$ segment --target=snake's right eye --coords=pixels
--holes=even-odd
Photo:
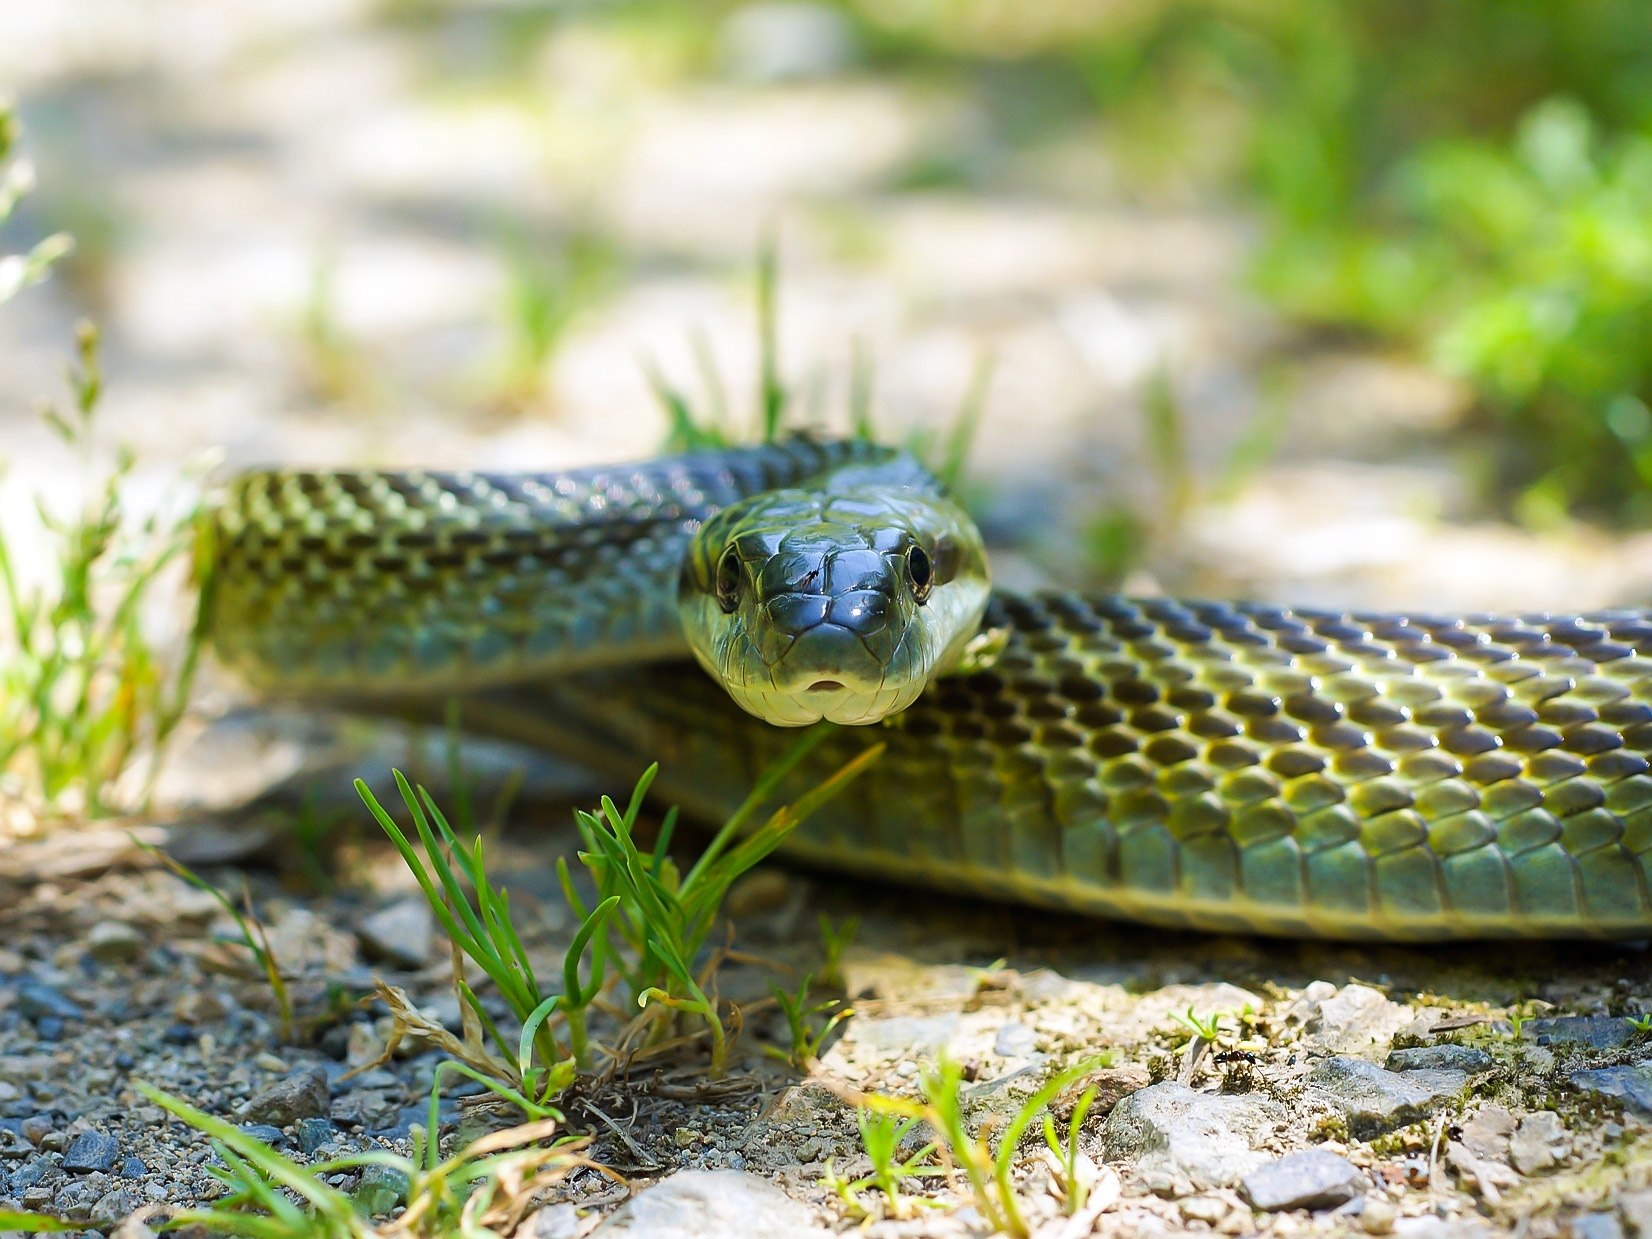
[[[740,557],[731,543],[724,551],[717,564],[713,585],[717,601],[725,613],[733,613],[738,607],[742,571]]]

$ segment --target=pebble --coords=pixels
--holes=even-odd
[[[1541,1046],[1560,1045],[1579,1045],[1597,1049],[1617,1049],[1629,1044],[1641,1036],[1626,1018],[1605,1016],[1560,1017],[1526,1020],[1521,1034]]]
[[[1245,1174],[1241,1181],[1241,1192],[1254,1208],[1270,1211],[1331,1208],[1345,1203],[1360,1195],[1369,1184],[1368,1176],[1342,1156],[1323,1149],[1310,1149],[1290,1154]]]
[[[329,1119],[317,1117],[299,1119],[295,1126],[300,1148],[307,1154],[313,1154],[337,1136],[339,1131]]]
[[[433,939],[434,925],[430,907],[421,895],[400,900],[363,918],[356,930],[362,944],[370,954],[406,968],[420,968],[428,962]]]
[[[326,1076],[317,1070],[295,1074],[257,1093],[238,1109],[237,1118],[244,1123],[266,1123],[278,1127],[285,1127],[303,1118],[323,1117],[328,1114],[330,1099]]]
[[[1367,1197],[1359,1219],[1360,1226],[1366,1233],[1376,1235],[1386,1235],[1394,1232],[1399,1214],[1398,1209],[1392,1202],[1381,1196]]]
[[[698,1239],[712,1235],[739,1235],[743,1239],[821,1239],[832,1233],[816,1225],[810,1210],[764,1180],[734,1170],[688,1170],[671,1175],[626,1202],[592,1232],[592,1239],[626,1236],[636,1239]]]
[[[1550,1169],[1561,1162],[1571,1152],[1571,1138],[1559,1115],[1551,1111],[1539,1111],[1524,1115],[1509,1141],[1509,1160],[1520,1173],[1529,1175]]]
[[[1350,1134],[1357,1139],[1369,1139],[1425,1117],[1441,1101],[1459,1091],[1468,1078],[1462,1071],[1423,1071],[1400,1073],[1390,1071],[1362,1059],[1334,1055],[1318,1063],[1308,1076],[1309,1085],[1346,1117]]]
[[[1000,1027],[995,1035],[993,1047],[994,1054],[1008,1058],[1022,1058],[1031,1056],[1036,1050],[1037,1036],[1035,1030],[1021,1023],[1009,1023]]]
[[[249,1123],[241,1125],[240,1130],[246,1135],[264,1144],[274,1147],[279,1147],[287,1144],[287,1138],[280,1128],[272,1125],[259,1123]]]
[[[43,1017],[65,1020],[81,1020],[85,1015],[80,1006],[63,995],[54,987],[37,981],[26,981],[17,986],[16,1009],[24,1016],[37,1020]]]
[[[123,1161],[120,1172],[123,1178],[139,1179],[148,1174],[148,1168],[142,1160],[135,1156],[129,1156]]]
[[[1652,1063],[1576,1071],[1568,1077],[1574,1086],[1598,1095],[1622,1099],[1627,1109],[1645,1116],[1652,1116]]]
[[[88,951],[95,960],[107,964],[128,962],[136,958],[142,951],[145,939],[138,930],[125,922],[107,920],[98,922],[88,931],[86,942]]]
[[[1453,1070],[1473,1074],[1490,1069],[1494,1061],[1488,1053],[1477,1048],[1449,1043],[1394,1050],[1388,1054],[1385,1064],[1388,1070],[1398,1072],[1413,1070]]]
[[[1592,1213],[1573,1218],[1570,1223],[1570,1239],[1624,1239],[1624,1231],[1615,1215],[1608,1213]]]
[[[856,1019],[839,1045],[846,1049],[848,1044],[878,1054],[898,1053],[911,1057],[931,1057],[943,1050],[958,1030],[960,1018],[956,1012],[928,1016],[895,1016],[879,1019]]]
[[[1409,1008],[1393,1001],[1376,988],[1352,983],[1325,995],[1318,987],[1326,984],[1317,981],[1303,993],[1317,998],[1316,1008],[1306,1021],[1304,1030],[1324,1048],[1343,1053],[1362,1053],[1386,1046],[1400,1030],[1411,1022],[1413,1015]]]
[[[1200,1093],[1179,1084],[1166,1082],[1140,1090],[1120,1100],[1108,1116],[1101,1136],[1107,1160],[1129,1165],[1157,1194],[1179,1196],[1231,1185],[1267,1159],[1255,1148],[1285,1120],[1285,1110],[1274,1101],[1257,1095],[1224,1095]]]
[[[62,1167],[66,1170],[78,1173],[109,1171],[115,1164],[121,1153],[121,1145],[117,1139],[95,1130],[88,1130],[79,1135],[69,1146],[63,1157]]]

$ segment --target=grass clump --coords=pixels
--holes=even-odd
[[[556,1120],[542,1120],[482,1137],[446,1159],[441,1159],[437,1140],[416,1128],[411,1157],[374,1150],[302,1166],[238,1128],[142,1081],[135,1086],[143,1096],[209,1138],[220,1163],[209,1168],[227,1193],[212,1205],[175,1214],[168,1227],[200,1226],[215,1233],[262,1239],[445,1239],[449,1236],[487,1236],[511,1232],[533,1204],[535,1194],[583,1165],[602,1169],[581,1154],[587,1140],[559,1135]],[[380,1167],[405,1184],[405,1207],[393,1222],[377,1227],[354,1197],[326,1183],[324,1175]],[[433,1090],[431,1106],[433,1121],[437,1100]]]
[[[465,1023],[461,1038],[424,1016],[403,992],[381,981],[377,993],[391,1008],[396,1027],[386,1057],[405,1034],[423,1036],[453,1057],[442,1069],[475,1079],[534,1118],[561,1119],[555,1101],[594,1060],[590,1013],[615,983],[628,992],[614,1054],[664,1042],[687,1017],[709,1038],[712,1074],[725,1071],[732,1032],[713,984],[722,953],[705,949],[731,885],[781,844],[792,829],[881,755],[876,745],[796,800],[757,819],[786,776],[830,733],[828,728],[807,731],[757,782],[744,804],[728,819],[685,873],[667,852],[675,827],[675,809],[667,813],[652,848],[640,848],[636,836],[639,814],[658,767],[646,770],[623,809],[606,796],[597,810],[576,815],[585,848],[577,856],[596,892],[584,897],[567,860],[557,862],[562,891],[580,926],[563,956],[559,989],[542,983],[513,920],[508,892],[488,878],[483,840],[464,843],[428,792],[395,771],[396,784],[413,826],[406,830],[359,779],[356,789],[411,871],[454,951],[456,986]],[[514,1032],[500,1026],[463,973],[466,958],[485,974],[517,1023]]]
[[[847,1202],[854,1201],[854,1193],[876,1186],[891,1209],[909,1213],[912,1205],[900,1203],[898,1187],[905,1180],[921,1177],[961,1177],[981,1218],[992,1231],[1025,1239],[1031,1232],[1014,1179],[1015,1163],[1024,1134],[1065,1090],[1110,1061],[1106,1056],[1086,1061],[1054,1075],[1016,1109],[996,1133],[970,1126],[962,1093],[964,1069],[957,1061],[945,1056],[919,1075],[920,1100],[873,1095],[859,1099],[859,1111],[876,1117],[859,1120],[863,1144],[874,1167],[871,1176],[845,1183],[828,1165],[828,1184]],[[1066,1143],[1057,1144],[1052,1122],[1045,1123],[1045,1135],[1067,1176],[1063,1185],[1070,1213],[1078,1213],[1084,1204],[1072,1205],[1073,1198],[1090,1187],[1079,1188],[1081,1155],[1077,1148],[1078,1130],[1094,1097],[1093,1090],[1079,1100]],[[897,1163],[894,1152],[921,1125],[935,1138],[932,1144]],[[864,1214],[867,1210],[856,1201],[851,1207]],[[924,1155],[933,1155],[935,1162],[925,1163]]]
[[[134,521],[122,496],[135,460],[123,449],[77,512],[56,515],[44,495],[35,504],[51,567],[43,581],[28,580],[22,543],[12,531],[0,529],[0,797],[24,807],[23,829],[56,816],[94,817],[139,809],[145,804],[162,750],[184,713],[198,646],[192,637],[179,659],[169,661],[145,627],[145,608],[165,570],[183,555],[190,542],[194,511],[159,513]],[[103,389],[97,328],[83,322],[77,330],[77,360],[68,368],[69,402],[44,405],[41,415],[52,431],[93,476],[93,424]],[[0,257],[0,304],[43,277],[71,246],[62,234],[45,239],[25,254]],[[11,105],[0,99],[0,225],[34,182],[26,162],[12,157],[19,130]]]

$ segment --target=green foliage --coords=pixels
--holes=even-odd
[[[1069,1216],[1076,1215],[1084,1208],[1091,1183],[1081,1168],[1082,1155],[1079,1144],[1083,1123],[1098,1094],[1097,1086],[1091,1085],[1084,1090],[1076,1102],[1069,1117],[1065,1138],[1058,1136],[1054,1118],[1047,1112],[1041,1117],[1046,1146],[1055,1158],[1060,1169],[1065,1211]]]
[[[815,1003],[810,1003],[810,992],[814,977],[810,974],[804,976],[795,992],[788,992],[778,986],[771,986],[771,992],[786,1019],[790,1040],[790,1051],[782,1055],[799,1071],[807,1071],[816,1060],[826,1039],[839,1024],[853,1015],[853,1010],[838,999],[830,999]]]
[[[807,730],[763,773],[742,805],[722,826],[686,874],[680,872],[667,851],[675,826],[675,810],[666,815],[653,848],[644,852],[635,841],[635,829],[644,796],[658,769],[652,766],[642,775],[624,811],[605,796],[597,812],[580,812],[576,818],[586,846],[579,857],[595,882],[598,901],[617,901],[617,910],[593,948],[593,971],[612,966],[638,1008],[682,1013],[698,1018],[711,1037],[711,1072],[720,1076],[726,1064],[728,1034],[715,997],[707,992],[718,958],[698,962],[731,884],[778,848],[796,826],[880,756],[884,746],[875,744],[807,793],[755,825],[757,812],[772,798],[783,779],[834,730],[823,723]],[[563,889],[576,914],[585,915],[565,862],[558,862]],[[650,1020],[655,1035],[663,1035],[665,1022]]]
[[[231,1124],[141,1081],[134,1086],[143,1096],[209,1137],[220,1164],[208,1168],[227,1193],[208,1207],[183,1212],[172,1217],[168,1228],[200,1226],[214,1233],[262,1239],[369,1239],[380,1234],[352,1197],[326,1183],[324,1175],[381,1166],[407,1182],[405,1208],[396,1221],[394,1233],[419,1239],[505,1234],[524,1214],[535,1193],[578,1167],[592,1164],[579,1153],[587,1141],[556,1136],[556,1120],[544,1120],[484,1137],[442,1161],[434,1141],[416,1131],[412,1158],[376,1150],[302,1166]]]
[[[192,636],[178,661],[168,661],[145,629],[145,611],[160,576],[189,546],[194,514],[157,512],[135,525],[126,511],[122,493],[135,461],[122,450],[86,505],[69,516],[54,515],[43,500],[36,503],[38,522],[49,543],[54,576],[44,583],[26,581],[20,569],[19,543],[0,529],[0,789],[42,817],[70,814],[98,816],[142,806],[166,743],[185,711],[199,644]],[[67,409],[46,405],[42,416],[65,445],[81,454],[91,471],[92,426],[102,387],[96,330],[85,323],[80,327],[78,364],[69,371],[72,401]],[[147,762],[136,789],[122,781],[140,760]]]
[[[505,401],[518,404],[539,395],[545,379],[545,370],[575,319],[608,294],[615,281],[620,258],[613,244],[600,234],[580,230],[554,243],[539,242],[520,229],[507,235],[502,243],[506,277],[502,317],[507,342],[499,386]]]
[[[21,1231],[29,1234],[70,1232],[83,1229],[82,1224],[37,1213],[0,1209],[0,1232],[11,1231]]]
[[[871,1174],[851,1180],[839,1176],[831,1161],[827,1162],[823,1176],[826,1186],[835,1193],[852,1215],[869,1218],[874,1215],[860,1199],[860,1193],[874,1189],[882,1194],[884,1211],[892,1218],[907,1217],[916,1207],[935,1207],[935,1202],[903,1195],[902,1186],[909,1179],[943,1176],[946,1169],[935,1161],[936,1145],[933,1141],[924,1144],[904,1158],[897,1156],[901,1148],[924,1121],[917,1116],[905,1118],[876,1109],[857,1108],[856,1118],[863,1148],[872,1166]]]
[[[1021,1141],[1028,1129],[1063,1091],[1109,1061],[1105,1056],[1089,1060],[1054,1075],[1022,1103],[997,1134],[996,1148],[984,1130],[972,1130],[964,1112],[962,1065],[944,1054],[933,1066],[920,1073],[919,1086],[922,1102],[884,1096],[867,1097],[862,1105],[886,1120],[873,1129],[882,1148],[889,1145],[882,1164],[888,1165],[894,1148],[914,1123],[923,1122],[936,1138],[935,1147],[946,1165],[962,1173],[978,1212],[991,1230],[1024,1239],[1030,1234],[1015,1187],[1013,1172]],[[903,1164],[900,1179],[920,1172],[916,1155]],[[888,1119],[902,1117],[908,1121],[891,1139]],[[868,1127],[862,1124],[862,1136],[876,1169],[880,1162],[866,1138]],[[841,1196],[848,1184],[832,1183]],[[1076,1166],[1076,1128],[1073,1138]]]

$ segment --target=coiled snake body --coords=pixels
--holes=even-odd
[[[203,626],[221,660],[265,688],[302,694],[423,700],[463,693],[465,725],[546,746],[622,776],[657,758],[662,794],[707,818],[726,814],[792,737],[740,708],[792,724],[824,716],[878,724],[840,728],[791,776],[801,788],[881,739],[888,752],[791,837],[793,854],[837,869],[1167,926],[1345,938],[1652,937],[1652,615],[1635,611],[1520,617],[1371,614],[1106,596],[988,594],[975,533],[906,456],[863,444],[797,441],[557,474],[256,472],[233,482],[202,528]],[[998,639],[976,660],[965,647],[978,626]],[[721,685],[683,657],[691,649]]]

